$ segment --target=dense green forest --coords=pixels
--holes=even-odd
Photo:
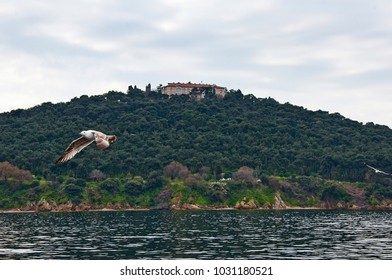
[[[376,174],[365,166],[364,162],[392,172],[392,130],[387,127],[371,123],[365,124],[350,120],[337,113],[332,114],[322,111],[312,111],[286,103],[281,104],[271,98],[257,98],[252,95],[245,95],[239,90],[230,90],[224,98],[219,98],[210,93],[201,101],[197,101],[186,95],[169,97],[153,91],[148,93],[131,86],[126,93],[114,92],[89,97],[85,95],[65,103],[45,103],[27,110],[17,110],[0,114],[0,163],[8,163],[21,170],[31,172],[32,180],[0,175],[0,208],[14,208],[38,201],[43,198],[57,204],[71,202],[75,204],[87,203],[99,207],[115,203],[129,206],[164,207],[177,201],[202,205],[234,206],[243,198],[259,206],[272,205],[278,192],[289,206],[319,206],[323,203],[355,203],[359,198],[362,203],[376,205],[392,199],[392,177]],[[79,137],[79,131],[91,129],[117,135],[118,139],[109,149],[102,151],[91,145],[66,164],[56,165],[54,163],[71,141]]]

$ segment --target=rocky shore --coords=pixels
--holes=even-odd
[[[307,209],[317,209],[321,210],[334,209],[366,209],[370,210],[374,209],[387,210],[392,210],[392,202],[387,202],[381,205],[375,206],[360,206],[349,204],[344,204],[340,203],[334,204],[323,203],[318,207],[291,207],[286,204],[278,193],[275,196],[273,204],[269,203],[260,206],[256,204],[254,199],[245,197],[236,203],[234,207],[224,206],[219,207],[213,206],[202,206],[194,204],[182,202],[181,200],[177,200],[174,204],[150,208],[133,207],[127,203],[123,204],[115,203],[108,203],[103,207],[97,208],[87,204],[75,204],[70,201],[59,205],[52,201],[48,201],[44,198],[41,198],[38,202],[29,204],[21,208],[4,210],[0,210],[0,212],[73,212],[96,211],[118,211],[141,210],[173,210],[177,211],[190,210],[274,210]]]

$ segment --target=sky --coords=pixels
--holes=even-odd
[[[0,112],[28,108],[47,102],[65,102],[82,95],[99,95],[112,90],[126,92],[129,85],[136,85],[143,90],[149,82],[154,87],[171,82],[200,82],[220,85],[230,89],[239,89],[245,94],[252,94],[259,98],[271,97],[282,103],[286,102],[312,110],[323,110],[332,113],[337,112],[348,118],[364,123],[371,122],[392,127],[392,2],[388,0],[226,0],[111,0],[1,0],[0,5]]]

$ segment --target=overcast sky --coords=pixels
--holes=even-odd
[[[68,101],[76,96],[101,94],[111,90],[126,92],[128,85],[135,85],[143,89],[149,82],[153,87],[170,82],[195,82],[212,83],[232,89],[241,89],[244,94],[252,94],[258,97],[271,97],[282,103],[287,102],[313,110],[321,109],[332,113],[338,112],[347,117],[364,123],[369,122],[392,126],[392,2],[388,0],[245,0],[238,1],[224,0],[112,0],[60,0],[1,0],[0,8],[0,112],[31,107],[46,102]]]

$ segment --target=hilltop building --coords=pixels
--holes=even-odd
[[[169,83],[161,88],[161,93],[169,95],[179,95],[183,94],[190,95],[196,99],[200,100],[204,98],[207,93],[211,93],[217,95],[215,96],[224,97],[226,93],[226,88],[212,84],[197,84],[189,82],[187,83],[176,83],[172,82],[174,83]]]

